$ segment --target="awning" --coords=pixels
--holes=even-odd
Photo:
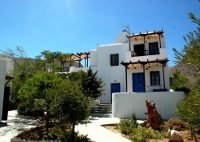
[[[158,58],[154,60],[148,60],[148,59],[145,61],[137,60],[139,61],[131,62],[133,61],[125,62],[121,61],[121,63],[120,64],[127,67],[128,68],[134,68],[141,67],[143,65],[154,66],[158,66],[159,64],[166,65],[166,64],[169,60],[167,58],[163,59],[158,59]]]

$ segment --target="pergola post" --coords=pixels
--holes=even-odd
[[[146,93],[146,87],[145,74],[145,64],[142,64],[143,68],[144,78],[143,77],[144,83],[144,90]]]
[[[165,90],[165,82],[164,69],[164,63],[162,63],[162,67],[163,75],[163,84]]]
[[[127,86],[127,66],[125,66],[125,74],[126,86],[126,93],[128,89]]]

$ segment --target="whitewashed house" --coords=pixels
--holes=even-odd
[[[101,45],[97,47],[97,49],[90,51],[90,58],[91,66],[94,70],[98,70],[98,74],[102,79],[104,83],[104,94],[99,98],[102,103],[112,103],[112,116],[120,118],[130,118],[132,113],[134,112],[138,119],[146,119],[147,110],[145,100],[148,99],[155,101],[155,102],[158,107],[158,111],[161,115],[163,119],[168,119],[177,115],[174,112],[176,107],[176,103],[183,98],[183,92],[170,92],[169,78],[168,67],[167,62],[169,61],[167,57],[164,32],[162,31],[158,31],[148,32],[136,34],[131,34],[125,30],[119,34],[115,41],[111,44],[107,45]]]
[[[101,103],[112,103],[112,116],[120,118],[130,118],[132,113],[135,112],[138,119],[146,119],[147,108],[144,100],[149,99],[154,101],[158,107],[158,111],[164,119],[168,119],[177,115],[174,112],[176,107],[176,103],[183,98],[183,92],[170,92],[169,78],[168,67],[167,51],[165,43],[165,36],[163,30],[159,31],[148,32],[135,34],[131,34],[124,29],[117,37],[112,44],[102,45],[98,45],[96,49],[94,49],[87,53],[80,53],[77,55],[72,56],[72,59],[80,61],[84,58],[86,63],[90,57],[90,66],[94,71],[98,70],[98,75],[103,81],[103,88],[105,89],[102,96],[99,99]],[[70,72],[80,70],[74,67],[70,67]],[[85,70],[88,69],[88,64],[84,67],[80,68]]]
[[[98,45],[96,49],[91,50],[89,55],[90,59],[90,66],[94,71],[98,70],[98,75],[103,81],[103,86],[105,90],[102,96],[98,99],[103,103],[112,103],[112,92],[142,92],[165,91],[170,91],[169,83],[169,79],[167,62],[169,61],[167,57],[164,32],[162,31],[158,31],[148,32],[136,34],[131,34],[124,29],[117,37],[112,44],[102,45]],[[76,71],[79,69],[71,69],[70,67],[70,71]],[[78,54],[81,55],[86,59],[83,52],[83,54]],[[81,56],[78,57],[81,58]]]

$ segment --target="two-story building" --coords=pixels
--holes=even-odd
[[[162,31],[158,31],[148,32],[136,34],[131,34],[124,29],[117,37],[112,44],[102,45],[98,45],[97,48],[90,51],[88,56],[86,56],[90,58],[90,66],[94,71],[98,70],[98,75],[103,81],[103,85],[104,91],[102,95],[99,99],[102,103],[112,103],[112,92],[142,92],[165,91],[169,91],[169,79],[167,62],[168,62],[166,50],[164,32]],[[76,71],[79,69],[70,68],[70,72],[72,71]],[[88,69],[86,68],[80,68],[83,69]]]

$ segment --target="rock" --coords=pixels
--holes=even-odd
[[[179,132],[175,130],[171,130],[169,129],[166,135],[166,136],[170,141],[177,142],[183,142],[184,141],[182,137]]]
[[[150,100],[146,100],[146,103],[148,114],[147,122],[146,127],[148,128],[152,127],[151,128],[155,130],[160,130],[160,126],[164,124],[163,120],[161,116],[157,111],[155,107],[155,103],[154,102]]]

